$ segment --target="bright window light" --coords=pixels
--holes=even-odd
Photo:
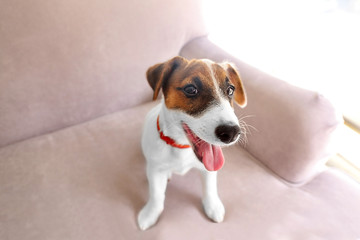
[[[319,92],[329,98],[343,113],[345,117],[360,125],[360,4],[360,0],[339,1],[331,0],[254,0],[250,1],[242,0],[204,0],[205,10],[204,14],[210,34],[209,39],[236,57],[268,73],[297,86]],[[340,148],[341,155],[352,160],[360,162],[360,145],[359,134],[349,129],[345,128]],[[341,6],[346,2],[348,6]],[[348,11],[350,7],[353,11]]]
[[[360,143],[360,134],[357,133],[348,127],[347,126],[343,126],[340,130],[338,140],[336,141],[339,154],[344,158],[350,161],[356,168],[360,170],[360,149],[359,151]],[[346,139],[346,141],[342,140]]]

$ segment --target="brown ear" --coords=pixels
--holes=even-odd
[[[238,105],[243,108],[246,106],[247,102],[246,93],[241,80],[240,77],[240,76],[236,69],[233,65],[229,63],[225,63],[225,68],[229,79],[235,87],[234,98]]]
[[[148,69],[146,74],[148,82],[151,87],[154,91],[153,98],[153,100],[156,100],[160,90],[164,84],[170,77],[176,68],[177,68],[188,61],[184,58],[179,56],[177,56],[163,63],[157,64],[153,66]]]

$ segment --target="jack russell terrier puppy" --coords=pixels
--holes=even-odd
[[[165,192],[168,180],[173,173],[184,174],[193,167],[201,171],[203,178],[203,194],[202,201],[204,210],[207,216],[215,222],[223,222],[225,210],[217,192],[217,171],[224,165],[224,158],[221,147],[236,143],[244,133],[233,108],[233,99],[241,107],[246,107],[246,95],[238,73],[230,63],[215,63],[209,60],[190,60],[177,56],[170,60],[150,67],[147,72],[147,79],[154,92],[153,99],[155,101],[161,89],[164,96],[161,102],[148,113],[143,130],[142,141],[142,149],[147,162],[146,170],[149,187],[149,199],[138,215],[138,223],[141,230],[145,230],[155,224],[164,208]]]

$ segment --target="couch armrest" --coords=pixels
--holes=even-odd
[[[235,108],[238,116],[253,116],[245,119],[247,123],[258,129],[248,134],[248,141],[245,147],[250,153],[279,176],[289,182],[299,184],[306,182],[322,169],[326,161],[333,152],[329,147],[334,131],[343,120],[328,100],[318,93],[298,88],[254,68],[225,52],[207,39],[203,37],[194,40],[185,45],[181,52],[182,56],[189,58],[207,58],[219,62],[226,60],[232,62],[237,66],[246,90],[248,99],[248,106],[244,109]]]

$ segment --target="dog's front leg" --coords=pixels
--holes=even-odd
[[[143,207],[138,216],[138,224],[141,230],[145,230],[154,225],[162,212],[164,207],[165,194],[168,178],[167,174],[163,173],[164,172],[153,171],[150,169],[147,170],[147,175],[149,186],[149,197],[148,201],[144,207]]]
[[[222,222],[224,218],[225,212],[225,208],[218,195],[217,188],[217,172],[214,172],[202,171],[203,187],[203,197],[202,201],[205,212],[208,217],[215,222]]]

